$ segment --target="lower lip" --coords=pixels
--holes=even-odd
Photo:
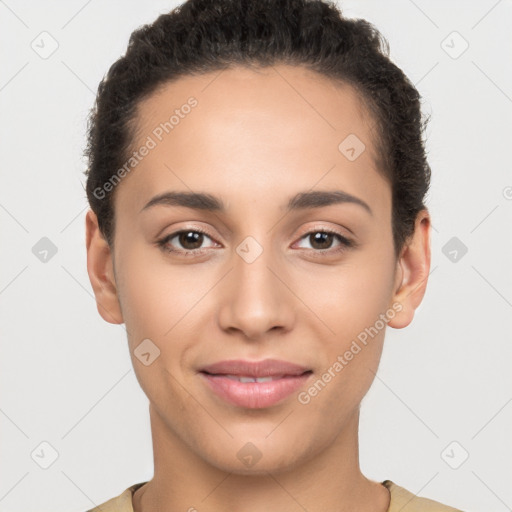
[[[313,373],[308,373],[298,376],[289,376],[267,382],[255,382],[243,383],[237,380],[230,379],[223,375],[212,375],[201,372],[201,374],[211,388],[217,395],[231,403],[238,406],[253,409],[269,407],[276,404],[302,387]]]

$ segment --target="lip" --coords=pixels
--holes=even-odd
[[[286,361],[275,359],[267,359],[259,361],[239,360],[227,360],[218,362],[207,366],[201,369],[202,372],[217,375],[235,375],[255,377],[299,376],[312,369]]]
[[[234,405],[250,409],[259,409],[269,407],[280,402],[305,385],[306,381],[312,376],[312,370],[296,364],[285,361],[273,359],[253,362],[240,360],[222,361],[208,366],[202,369],[199,374],[211,390],[222,399]],[[272,377],[273,381],[263,382],[241,382],[227,376]]]

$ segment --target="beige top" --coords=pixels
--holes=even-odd
[[[391,497],[390,501],[390,505],[387,512],[462,512],[461,510],[448,506],[427,498],[419,497],[389,480],[386,480],[380,483],[385,486],[390,492]],[[86,512],[133,512],[132,495],[136,490],[147,482],[140,482],[129,487],[120,495],[109,500],[95,508],[89,510]]]

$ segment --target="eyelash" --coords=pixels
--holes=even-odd
[[[168,242],[178,235],[185,233],[200,233],[207,236],[213,240],[213,238],[206,231],[196,228],[191,229],[185,229],[174,232],[157,241],[157,245],[166,253],[171,253],[184,255],[186,257],[191,257],[203,254],[209,248],[203,249],[183,249],[179,250],[175,249],[169,249],[167,246]],[[323,228],[316,228],[304,234],[300,239],[301,240],[315,233],[326,233],[335,235],[335,236],[342,245],[334,249],[330,249],[318,250],[312,249],[316,256],[321,257],[327,256],[340,253],[348,249],[356,247],[356,243],[353,241],[348,239],[336,231],[331,229],[322,227]]]

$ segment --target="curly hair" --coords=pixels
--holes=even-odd
[[[336,3],[325,0],[188,0],[169,12],[159,15],[153,23],[140,26],[131,34],[126,53],[115,62],[99,84],[95,103],[89,114],[87,144],[84,155],[88,160],[86,194],[91,208],[97,216],[100,232],[112,249],[114,242],[114,187],[104,186],[129,157],[136,131],[137,104],[160,88],[182,76],[207,73],[236,66],[269,66],[279,63],[302,66],[328,78],[351,85],[357,92],[377,128],[374,142],[378,156],[378,171],[392,187],[392,230],[396,257],[414,231],[416,216],[425,206],[423,202],[430,185],[430,169],[426,157],[423,136],[428,118],[422,117],[419,92],[403,72],[389,58],[389,44],[379,31],[367,20],[344,18]]]

